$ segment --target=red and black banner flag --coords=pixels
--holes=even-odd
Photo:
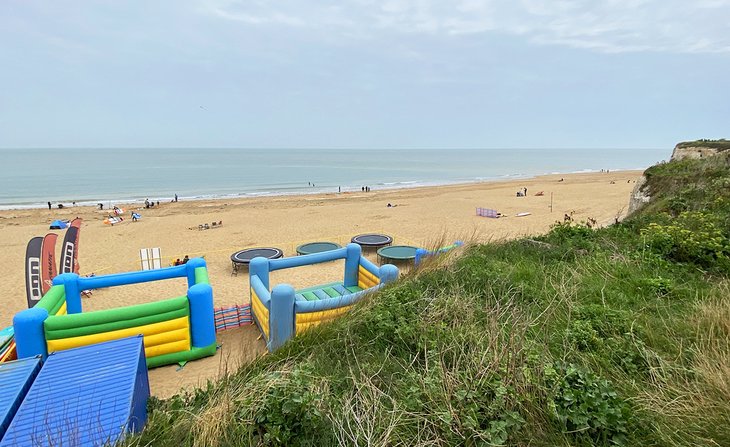
[[[41,254],[43,237],[35,237],[29,241],[26,251],[25,267],[26,271],[26,287],[28,306],[31,309],[41,298],[43,293],[41,275]]]
[[[74,245],[75,247],[73,259],[73,272],[77,274],[79,273],[79,264],[78,260],[79,248],[80,226],[81,228],[82,218],[75,218],[71,223],[71,227],[75,227],[77,228]]]
[[[58,235],[53,233],[48,233],[43,239],[41,254],[41,269],[42,289],[44,296],[51,287],[53,279],[57,274],[55,255],[55,247]]]
[[[81,218],[76,218],[71,223],[66,232],[61,249],[61,256],[59,268],[59,273],[79,273],[78,256],[78,245],[81,222]]]

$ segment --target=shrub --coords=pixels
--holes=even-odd
[[[321,393],[317,393],[312,387],[313,379],[305,367],[293,371],[285,376],[280,372],[269,373],[275,376],[270,378],[272,385],[267,391],[262,404],[256,408],[253,423],[254,436],[261,443],[268,445],[298,446],[303,445],[317,445],[313,439],[320,439],[316,434],[324,434],[322,413],[320,409],[323,405]]]
[[[595,231],[583,223],[565,222],[556,222],[552,227],[545,239],[550,242],[568,246],[573,249],[587,250],[593,247],[592,241]]]
[[[646,243],[649,248],[668,259],[680,262],[691,262],[706,268],[718,267],[722,269],[727,267],[730,254],[730,240],[712,215],[702,212],[683,212],[673,223],[665,225],[651,223],[641,232],[646,238]]]
[[[561,362],[555,362],[544,369],[544,377],[549,391],[548,402],[549,410],[560,424],[564,432],[578,438],[585,436],[589,437],[591,441],[606,444],[624,445],[626,441],[627,428],[629,416],[629,405],[619,397],[610,382],[574,365]]]

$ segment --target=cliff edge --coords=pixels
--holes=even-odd
[[[676,145],[672,153],[670,161],[689,159],[703,159],[714,156],[725,151],[730,151],[730,140],[722,139],[716,140],[702,139],[693,141],[681,142]],[[641,208],[647,203],[651,201],[651,197],[648,190],[645,189],[646,183],[646,177],[642,176],[636,183],[631,195],[627,214],[630,215]]]
[[[682,142],[676,145],[671,156],[671,160],[680,160],[688,158],[693,159],[701,159],[716,155],[719,153],[730,149],[730,140],[721,139],[719,140],[710,140],[705,139],[687,142]]]

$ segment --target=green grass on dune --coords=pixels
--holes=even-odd
[[[677,146],[681,148],[694,147],[704,147],[718,149],[722,151],[726,150],[730,150],[730,140],[722,139],[716,140],[704,139],[699,140],[690,141],[679,143]]]
[[[347,316],[297,337],[277,352],[264,357],[203,390],[151,403],[150,419],[143,434],[128,441],[133,445],[206,446],[263,445],[314,446],[342,445],[467,446],[518,445],[544,446],[567,445],[730,445],[730,157],[723,155],[706,160],[674,162],[650,168],[647,175],[654,200],[642,213],[621,224],[595,231],[580,224],[558,224],[546,235],[536,239],[467,247],[460,255],[437,259],[357,306]]]

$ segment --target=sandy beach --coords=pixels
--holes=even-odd
[[[441,241],[449,243],[458,240],[485,242],[542,233],[569,212],[577,222],[593,218],[603,227],[624,216],[635,180],[642,174],[639,170],[606,173],[552,175],[520,180],[436,187],[321,195],[266,197],[250,199],[163,203],[157,208],[136,210],[143,216],[139,222],[131,222],[129,207],[123,204],[125,221],[112,227],[102,223],[108,213],[92,207],[0,211],[0,243],[10,267],[6,273],[0,307],[0,327],[11,325],[13,314],[26,307],[23,261],[27,242],[30,238],[48,233],[48,224],[55,219],[83,218],[79,259],[81,274],[106,274],[140,269],[139,249],[159,246],[166,266],[176,258],[204,256],[207,262],[216,306],[249,303],[247,273],[232,274],[230,254],[244,248],[270,246],[281,248],[287,256],[296,255],[295,248],[304,242],[329,241],[345,244],[357,233],[382,232],[393,236],[395,244],[431,247]],[[158,397],[170,396],[181,388],[190,388],[265,353],[265,347],[254,326],[219,333],[220,352],[214,357],[189,363],[183,368],[172,366],[150,370],[151,392]],[[96,291],[82,303],[86,312],[148,302],[183,295],[186,288],[183,279]],[[342,267],[338,262],[278,272],[272,275],[272,283],[288,282],[297,288],[340,280]],[[494,208],[507,217],[492,219],[475,216],[476,207]],[[221,228],[199,230],[197,225],[223,221]],[[516,191],[527,187],[527,197],[516,197]],[[515,217],[519,213],[531,213],[524,217]]]

